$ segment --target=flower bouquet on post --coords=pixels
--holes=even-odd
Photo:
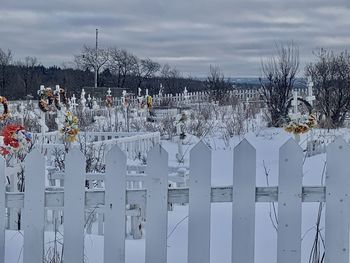
[[[71,147],[72,143],[76,142],[77,140],[77,136],[79,132],[78,123],[78,119],[75,115],[74,117],[70,111],[67,111],[65,116],[65,120],[61,132],[63,136],[63,141],[65,145],[66,153]]]
[[[302,134],[306,133],[317,126],[317,120],[314,114],[310,114],[309,116],[301,116],[301,117],[294,120],[290,120],[284,127],[284,129],[286,132],[294,134],[295,138],[297,138],[297,142],[301,141],[300,140],[300,134]]]
[[[24,190],[24,167],[23,163],[26,156],[31,150],[33,146],[32,139],[32,135],[28,132],[27,132],[23,126],[16,124],[7,124],[1,132],[1,136],[3,136],[3,143],[0,147],[0,154],[5,158],[7,166],[11,171],[7,175],[7,179],[9,184],[13,183],[10,180],[9,175],[17,174],[17,187],[18,191],[23,192]]]

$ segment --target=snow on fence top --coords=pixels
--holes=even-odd
[[[4,216],[6,208],[24,208],[23,228],[24,232],[24,248],[23,252],[24,262],[31,263],[43,262],[45,208],[64,208],[64,262],[84,262],[84,214],[86,208],[101,207],[104,212],[104,258],[99,262],[110,263],[125,263],[125,204],[135,204],[146,203],[146,263],[167,263],[167,219],[168,204],[177,203],[189,203],[188,263],[210,263],[210,226],[211,202],[232,202],[232,263],[254,263],[255,231],[255,203],[260,202],[278,202],[277,262],[290,263],[301,263],[301,230],[302,202],[325,202],[325,237],[326,263],[338,262],[349,263],[350,174],[348,164],[350,157],[350,147],[343,139],[339,138],[327,147],[327,167],[325,185],[306,187],[302,185],[303,169],[302,171],[303,155],[302,149],[291,138],[279,150],[279,174],[278,187],[256,187],[256,150],[244,139],[234,150],[233,186],[219,187],[211,187],[211,151],[202,141],[192,149],[190,155],[190,177],[189,188],[168,189],[168,153],[160,146],[155,146],[148,154],[146,174],[146,188],[139,190],[126,190],[127,174],[126,157],[116,144],[106,156],[105,189],[93,190],[86,190],[85,156],[77,149],[71,150],[66,158],[65,181],[65,188],[55,191],[45,191],[45,158],[36,150],[31,152],[25,162],[25,193],[5,193],[5,162],[0,158],[0,208]],[[5,217],[0,218],[0,263],[4,263]]]

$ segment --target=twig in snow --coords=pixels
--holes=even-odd
[[[272,224],[276,231],[278,231],[278,221],[276,209],[275,204],[275,202],[270,202],[269,205],[270,206],[269,211],[269,216]],[[269,171],[266,166],[265,162],[263,159],[264,174],[265,172],[266,182],[267,186],[271,186],[269,184]]]

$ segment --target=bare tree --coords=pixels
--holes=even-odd
[[[137,60],[138,60],[136,56],[128,52],[127,50],[114,47],[110,49],[110,57],[109,66],[110,70],[113,74],[117,76],[117,87],[124,88],[127,76],[131,75],[137,70],[135,70],[137,66]]]
[[[174,67],[173,69],[169,64],[164,64],[160,72],[160,76],[164,81],[165,91],[166,93],[170,93],[175,91],[178,90],[179,83],[178,80],[181,76],[181,72]]]
[[[270,126],[279,127],[285,122],[287,111],[287,101],[291,95],[291,93],[296,81],[296,76],[299,69],[299,48],[292,42],[285,45],[283,44],[276,44],[275,53],[272,57],[262,62],[261,65],[262,77],[260,78],[261,90],[261,95],[267,106],[270,116]]]
[[[12,55],[12,51],[10,50],[5,51],[0,48],[0,89],[3,94],[6,92],[6,87],[9,81],[10,75],[9,77],[8,66],[11,64],[13,56]]]
[[[100,48],[97,49],[84,45],[82,49],[81,54],[77,55],[75,55],[75,62],[79,68],[84,70],[87,69],[94,71],[95,75],[97,71],[97,77],[102,68],[105,66],[109,59],[109,54],[108,50]]]
[[[35,67],[39,65],[39,64],[36,57],[32,57],[29,56],[25,57],[24,61],[20,61],[16,64],[21,68],[20,72],[20,76],[24,84],[25,91],[25,95],[28,95],[30,90],[33,90],[37,85],[38,84],[34,83],[35,71]]]
[[[135,74],[138,79],[138,87],[141,87],[143,80],[148,79],[154,77],[155,73],[157,73],[158,72],[160,68],[160,64],[148,58],[144,59],[137,59],[137,63],[135,69]]]
[[[346,115],[350,109],[350,55],[346,50],[337,55],[330,51],[322,49],[316,53],[317,61],[308,65],[306,68],[306,75],[312,77],[314,84],[314,88],[316,99],[316,106],[321,115],[321,125],[326,128],[337,128],[343,125]]]
[[[224,100],[228,98],[227,94],[229,90],[231,90],[232,86],[229,82],[225,80],[225,77],[221,70],[218,66],[214,66],[210,65],[210,70],[209,75],[206,80],[206,86],[207,88],[210,92],[210,96],[212,100],[217,101],[221,104],[223,104]]]
[[[180,73],[175,67],[173,68],[168,64],[164,64],[161,70],[161,77],[166,78],[173,78],[180,77],[181,74]]]

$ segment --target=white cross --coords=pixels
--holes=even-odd
[[[37,95],[40,95],[44,92],[45,88],[45,86],[44,85],[40,85],[40,88],[37,93],[39,94]]]
[[[314,84],[310,75],[308,78],[308,85],[307,83],[308,89],[308,97],[307,95],[306,100],[311,104],[309,105],[313,106],[313,101],[315,100],[315,96],[313,96],[313,88]]]
[[[57,85],[55,87],[55,92],[58,93],[60,92],[60,87],[61,86]]]
[[[291,114],[291,118],[295,120],[296,118],[297,120],[299,116],[298,109],[298,103],[297,99],[298,93],[295,89],[295,91],[293,91],[293,97],[292,101],[293,109],[293,114]]]
[[[109,95],[110,97],[111,93],[110,87],[107,91],[108,97]]]
[[[81,104],[83,109],[85,109],[86,100],[85,97],[85,91],[86,90],[82,89],[80,99],[80,104]]]
[[[94,96],[93,98],[93,109],[98,109],[98,105],[97,100]]]
[[[163,88],[163,86],[161,82],[160,85],[159,96],[162,96]]]
[[[75,103],[77,99],[75,96],[75,94],[73,94],[71,101],[72,99],[72,103]]]
[[[71,99],[71,105],[74,110],[77,108],[75,107],[79,105],[76,103],[76,98],[74,93]]]
[[[57,96],[57,97],[59,104],[61,102],[60,99],[60,95],[59,97],[60,91],[60,87],[61,86],[57,85],[56,84],[54,94],[59,96]]]
[[[138,95],[140,98],[141,94],[141,88],[138,88]]]
[[[188,93],[186,85],[183,92],[185,101],[187,101],[188,97]]]

